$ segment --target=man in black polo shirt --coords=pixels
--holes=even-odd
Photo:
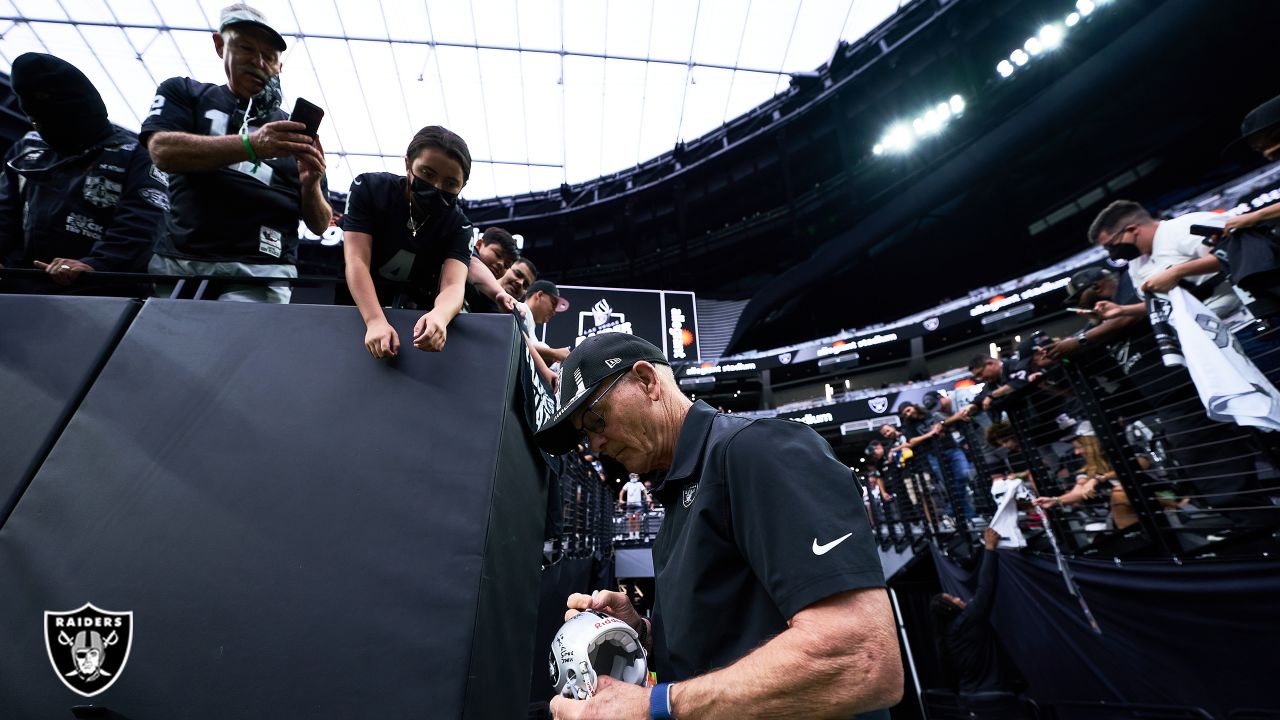
[[[668,511],[653,548],[656,591],[653,622],[638,615],[624,594],[607,591],[569,597],[569,614],[589,608],[611,613],[635,628],[648,648],[660,683],[651,690],[602,677],[597,694],[586,702],[554,697],[550,707],[556,718],[699,718],[715,712],[717,716],[843,718],[895,704],[901,698],[903,677],[893,618],[867,517],[850,469],[835,458],[828,444],[808,426],[788,421],[722,414],[683,395],[661,351],[640,337],[607,333],[587,339],[563,362],[557,411],[537,432],[536,441],[551,454],[569,452],[584,433],[595,451],[611,455],[633,473],[656,473],[654,495]]]
[[[318,236],[329,227],[331,214],[324,177],[325,159],[318,138],[305,134],[306,126],[289,120],[280,108],[280,55],[286,43],[258,11],[240,3],[222,9],[219,32],[213,35],[214,48],[223,63],[228,83],[220,86],[183,77],[168,78],[160,85],[139,135],[157,168],[168,174],[169,211],[158,228],[149,272],[165,275],[218,275],[295,278],[299,218]],[[272,285],[226,284],[221,300],[288,303],[292,291],[286,282]]]

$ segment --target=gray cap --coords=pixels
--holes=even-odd
[[[220,15],[219,32],[223,31],[229,26],[239,24],[250,24],[255,25],[267,31],[274,41],[278,50],[282,51],[286,50],[287,46],[283,38],[267,21],[264,14],[260,11],[245,4],[239,3],[225,7],[221,11]]]

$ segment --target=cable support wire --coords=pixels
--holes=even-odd
[[[1129,409],[1142,405],[1152,409],[1136,413],[1135,416],[1153,415],[1155,411],[1155,406],[1150,399],[1142,397],[1137,400],[1120,403],[1105,402],[1100,403],[1108,415],[1125,415],[1119,411]],[[1172,402],[1162,403],[1160,409],[1175,407],[1179,404],[1190,404],[1196,402],[1198,398],[1192,397],[1187,397]]]
[[[1171,449],[1176,452],[1206,447],[1246,442],[1250,439],[1248,435],[1242,433],[1225,438],[1194,444],[1177,444]],[[1162,431],[1166,439],[1203,433],[1209,429],[1218,429],[1206,422],[1204,426],[1174,431]],[[1224,424],[1218,424],[1222,429],[1231,430],[1231,426]]]

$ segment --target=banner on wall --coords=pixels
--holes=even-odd
[[[661,348],[671,362],[695,362],[700,361],[695,296],[692,292],[559,285],[560,295],[571,303],[567,311],[558,314],[541,328],[541,338],[552,347],[575,347],[585,339],[601,333],[617,332],[637,335]]]
[[[997,294],[968,305],[911,323],[855,332],[819,345],[812,345],[740,359],[724,358],[718,363],[706,362],[681,366],[677,373],[679,377],[713,376],[720,378],[755,374],[763,370],[816,361],[820,364],[842,364],[849,368],[855,367],[860,361],[882,361],[889,357],[903,357],[909,340],[918,337],[926,337],[940,330],[950,330],[967,326],[980,328],[1030,312],[1060,313],[1070,274],[1064,274],[1021,287],[1004,294]]]

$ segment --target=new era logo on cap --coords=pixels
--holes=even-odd
[[[546,451],[553,454],[563,453],[573,448],[579,438],[579,432],[573,428],[570,417],[590,399],[592,390],[611,378],[617,378],[620,371],[626,371],[642,361],[658,365],[669,365],[660,349],[642,338],[626,333],[603,333],[588,338],[578,345],[562,363],[562,370],[566,378],[572,378],[572,383],[562,382],[559,389],[558,411],[535,432],[535,441]]]

